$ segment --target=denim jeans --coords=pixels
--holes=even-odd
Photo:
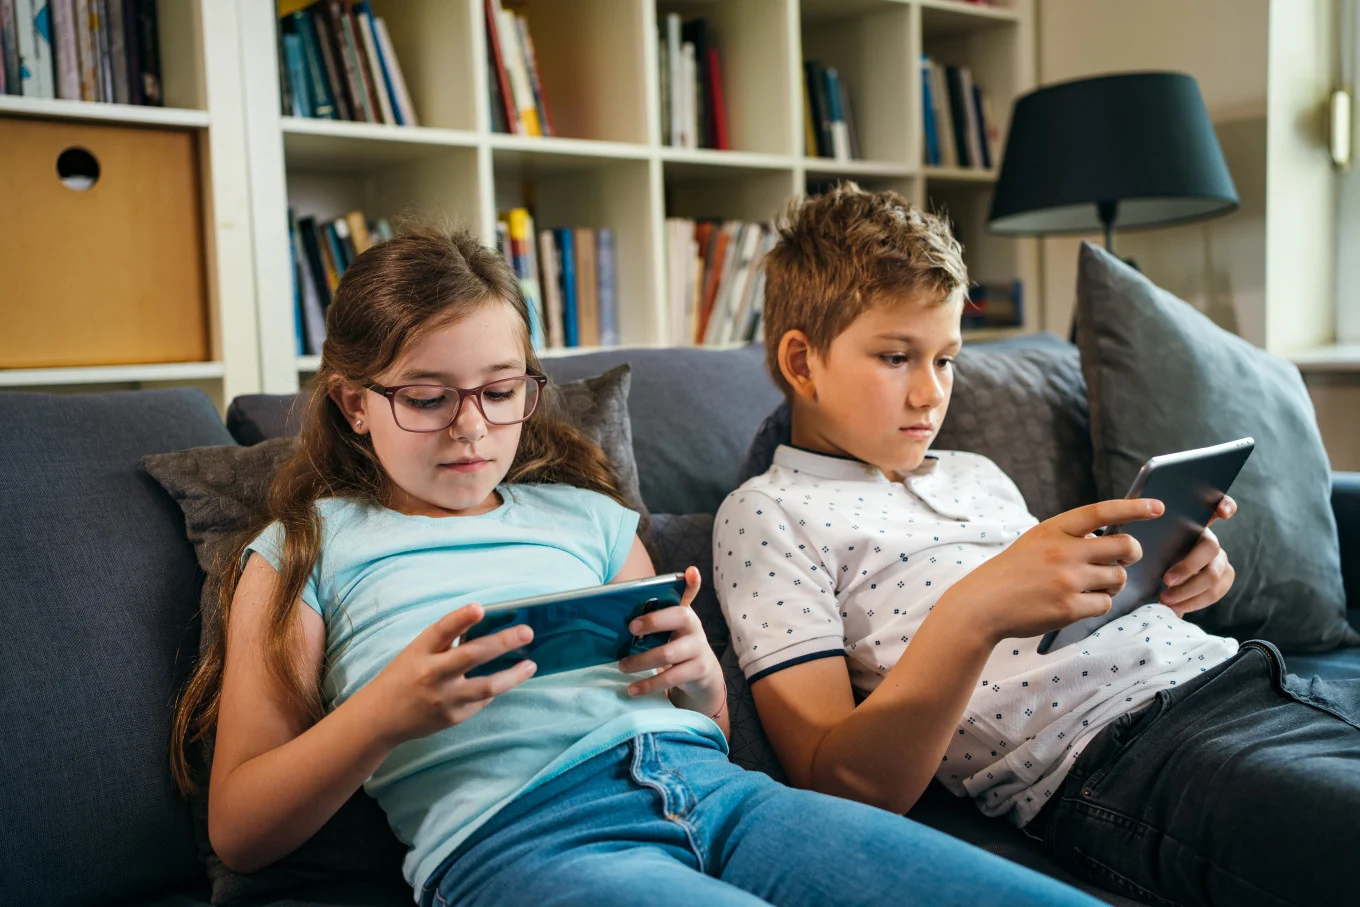
[[[1360,680],[1331,681],[1287,675],[1281,654],[1269,643],[1251,640],[1227,662],[1181,686],[1161,692],[1147,710],[1121,718],[1101,732],[1077,759],[1058,798],[1035,820],[1049,853],[1075,873],[1105,888],[1156,905],[1360,905]]]
[[[796,905],[968,905],[1094,905],[1098,903],[1072,888],[898,815],[851,801],[786,787],[761,774],[734,767],[709,741],[677,734],[642,734],[587,761],[513,801],[457,849],[432,875],[419,896],[422,907],[497,905],[624,907]]]

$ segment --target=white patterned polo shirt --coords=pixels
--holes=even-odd
[[[751,680],[820,657],[845,656],[857,701],[867,696],[905,653],[926,615],[949,587],[1036,524],[1014,483],[989,459],[966,452],[936,451],[899,483],[863,462],[780,446],[770,469],[728,496],[716,514],[714,542],[715,585],[744,674]],[[1003,640],[992,652],[935,777],[956,795],[972,797],[985,815],[1004,815],[1023,827],[1057,790],[1084,744],[1110,721],[1235,654],[1237,642],[1208,634],[1154,601],[1111,623],[1079,643],[1039,656],[1039,638]]]

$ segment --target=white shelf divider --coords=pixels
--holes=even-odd
[[[0,369],[0,387],[22,387],[31,388],[78,384],[85,385],[189,381],[224,378],[226,367],[222,361],[193,363],[140,364],[132,365],[22,369]]]

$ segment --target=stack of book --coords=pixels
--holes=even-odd
[[[162,98],[156,0],[0,0],[0,94],[52,99],[160,106]]]
[[[396,125],[419,125],[384,19],[374,16],[368,2],[351,3],[346,0],[319,0],[281,15],[279,33],[281,108],[286,115]],[[300,3],[288,2],[284,6],[300,7]]]
[[[810,59],[804,62],[804,137],[806,152],[809,156],[831,158],[841,161],[862,158],[848,89],[845,80],[835,67],[829,67]]]
[[[325,314],[342,275],[351,261],[374,243],[390,238],[393,232],[389,222],[382,217],[370,223],[361,211],[352,211],[342,217],[326,222],[311,216],[297,218],[290,209],[289,218],[298,355],[320,354],[325,338]]]
[[[731,150],[719,54],[706,19],[698,19],[683,23],[679,14],[670,13],[661,27],[659,45],[662,141],[664,145],[681,148]]]
[[[961,321],[963,329],[971,329],[1021,326],[1024,320],[1022,283],[1018,280],[1010,282],[986,282],[973,285],[969,291],[969,303],[965,306]]]
[[[531,136],[554,136],[554,132],[538,68],[536,54],[526,18],[503,8],[501,0],[484,0],[487,47],[488,80],[492,131]]]
[[[921,63],[924,127],[923,155],[927,165],[936,166],[992,169],[998,165],[997,146],[999,135],[990,99],[985,91],[974,83],[969,67],[943,66],[922,54]]]
[[[498,246],[518,277],[529,307],[534,348],[614,346],[619,343],[616,246],[614,232],[609,228],[563,228],[536,230],[529,210],[518,207],[502,214],[498,224]]]
[[[667,218],[668,300],[671,315],[670,342],[675,345],[745,343],[761,339],[765,275],[762,262],[778,238],[772,225],[734,221],[694,220],[682,218]]]

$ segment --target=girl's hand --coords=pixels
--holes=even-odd
[[[466,672],[530,641],[534,633],[530,627],[521,624],[455,647],[453,643],[484,616],[481,605],[470,604],[449,613],[421,633],[396,656],[358,695],[367,698],[380,738],[393,745],[432,734],[469,719],[498,696],[533,676],[537,666],[528,660],[491,675],[467,678]]]
[[[629,695],[637,696],[668,689],[674,705],[712,716],[719,712],[725,702],[725,687],[720,666],[707,640],[700,621],[691,605],[700,588],[700,573],[692,566],[685,571],[686,589],[680,605],[658,610],[634,619],[628,629],[637,636],[670,631],[669,642],[654,649],[623,659],[619,664],[620,671],[631,674],[655,668],[662,669],[655,675],[629,685]]]
[[[1164,574],[1163,581],[1169,588],[1160,593],[1159,601],[1173,610],[1179,616],[1208,607],[1221,599],[1229,590],[1235,578],[1235,571],[1213,532],[1206,528],[1200,540],[1188,555]],[[1210,525],[1218,519],[1229,519],[1238,511],[1234,499],[1224,495],[1210,520]]]
[[[1077,620],[1106,613],[1126,581],[1125,565],[1134,563],[1143,555],[1137,541],[1127,534],[1093,535],[1099,528],[1155,518],[1165,511],[1162,502],[1148,499],[1120,499],[1100,502],[1062,513],[1030,529],[1003,551],[954,584],[940,600],[951,600],[949,607],[970,609],[991,645],[1005,638],[1028,638],[1065,626]]]

